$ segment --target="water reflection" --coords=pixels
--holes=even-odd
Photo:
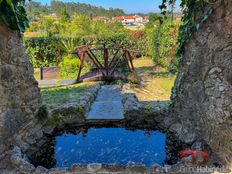
[[[55,147],[54,145],[55,153],[54,157],[55,159],[56,167],[69,167],[75,163],[84,163],[82,164],[97,163],[110,164],[115,163],[125,165],[129,162],[132,162],[136,164],[144,164],[148,167],[155,163],[163,165],[166,158],[165,146],[166,138],[165,134],[158,131],[144,131],[140,130],[132,131],[121,128],[91,128],[76,135],[72,134],[66,134],[60,135],[55,137]]]

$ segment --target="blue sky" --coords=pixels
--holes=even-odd
[[[114,8],[120,8],[124,10],[125,12],[130,13],[137,13],[142,12],[140,13],[156,12],[160,12],[159,8],[157,7],[161,4],[162,0],[61,0],[64,2],[77,2],[86,3],[98,6],[101,6],[105,8],[113,7]],[[43,4],[49,4],[50,2],[50,0],[34,0]],[[177,0],[177,3],[181,2],[179,1],[181,0]]]

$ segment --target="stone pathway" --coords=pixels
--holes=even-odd
[[[66,79],[62,80],[39,80],[38,83],[40,87],[44,87],[57,86],[64,86],[71,85],[76,83],[76,80]]]
[[[122,99],[121,94],[121,90],[120,86],[114,85],[105,85],[107,86],[102,86],[98,93],[96,100],[93,104],[91,108],[91,111],[88,113],[87,118],[89,120],[119,120],[124,119]]]

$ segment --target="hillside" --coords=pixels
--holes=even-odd
[[[66,2],[56,1],[52,0],[50,5],[44,5],[38,2],[30,1],[26,4],[26,9],[28,16],[28,17],[30,20],[35,19],[42,14],[48,14],[55,13],[59,15],[61,12],[61,10],[65,8],[69,15],[71,15],[75,13],[77,13],[88,16],[89,17],[100,16],[104,16],[111,17],[121,15],[125,15],[125,12],[121,9],[116,8],[112,8],[106,9],[102,7],[99,7],[88,4],[76,2]]]

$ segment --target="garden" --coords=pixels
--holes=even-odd
[[[0,92],[1,96],[0,107],[0,173],[50,173],[155,173],[189,173],[188,169],[204,167],[229,173],[231,165],[231,83],[231,25],[230,20],[232,3],[228,0],[202,1],[181,1],[182,14],[174,12],[176,0],[163,0],[159,7],[161,13],[138,14],[126,14],[123,10],[116,8],[106,9],[88,4],[73,2],[52,1],[47,5],[36,2],[0,0],[0,36],[1,74]],[[129,20],[133,20],[132,25],[145,26],[132,30],[127,27]],[[50,71],[50,76],[45,74]]]

